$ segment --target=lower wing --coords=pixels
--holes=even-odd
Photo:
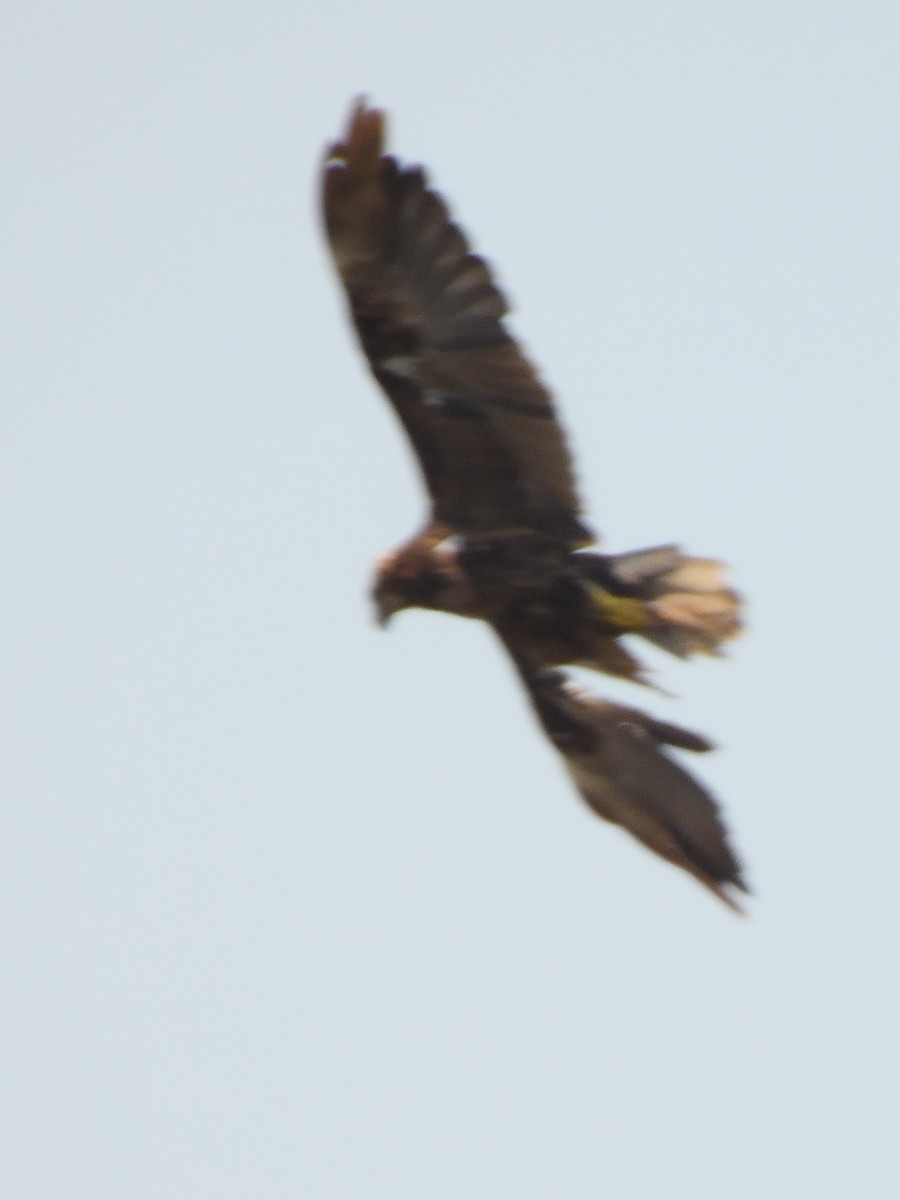
[[[580,795],[599,816],[622,827],[654,853],[689,873],[735,911],[742,912],[731,891],[748,892],[740,863],[732,847],[717,804],[712,795],[668,753],[669,746],[702,753],[713,748],[705,738],[634,709],[596,698],[576,687],[561,670],[535,670],[530,667],[527,648],[517,645],[514,633],[498,631],[516,665],[543,730],[562,757]]]

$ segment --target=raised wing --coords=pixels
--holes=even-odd
[[[668,746],[702,753],[713,747],[705,738],[634,709],[592,697],[569,682],[562,670],[531,670],[527,654],[508,630],[500,634],[515,662],[545,733],[563,758],[568,771],[583,799],[599,816],[622,827],[659,856],[684,869],[736,912],[743,911],[728,890],[749,891],[714,798],[666,752]]]
[[[593,537],[581,522],[571,461],[550,395],[503,323],[508,307],[484,260],[472,253],[465,237],[419,167],[403,167],[383,153],[385,115],[359,102],[353,110],[345,138],[328,149],[323,181],[324,220],[333,257],[348,297],[352,319],[374,374],[391,401],[416,452],[431,497],[433,519],[461,532],[488,533],[513,529],[537,530],[572,545],[586,545]]]

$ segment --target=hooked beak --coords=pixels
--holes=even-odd
[[[393,616],[405,606],[401,598],[389,592],[383,592],[375,594],[375,618],[377,626],[381,629],[385,629]]]

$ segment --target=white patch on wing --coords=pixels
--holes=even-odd
[[[417,358],[409,355],[396,355],[382,360],[380,365],[382,369],[394,375],[404,378],[415,379]]]
[[[446,555],[452,554],[454,557],[466,548],[466,540],[461,534],[451,534],[438,543],[434,550]]]

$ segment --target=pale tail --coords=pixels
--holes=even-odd
[[[739,594],[725,585],[723,565],[715,560],[688,557],[677,546],[667,545],[613,556],[590,554],[579,555],[587,577],[612,593],[641,602],[645,619],[631,629],[675,655],[683,657],[696,653],[717,654],[722,643],[737,636],[741,628]]]

